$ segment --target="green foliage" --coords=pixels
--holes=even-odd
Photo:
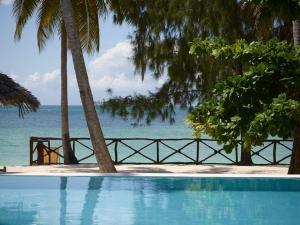
[[[229,45],[222,39],[212,40],[199,38],[194,40],[191,44],[190,53],[198,57],[202,55],[209,55],[220,62],[226,63],[230,63],[233,65],[240,63],[244,67],[254,66],[263,63],[268,63],[269,65],[279,63],[285,63],[287,60],[289,64],[290,63],[295,61],[294,58],[296,51],[293,46],[289,45],[286,41],[279,42],[273,39],[265,43],[259,41],[255,41],[248,44],[246,40],[238,40],[234,43]]]
[[[292,99],[289,99],[286,94],[281,94],[276,98],[274,98],[271,104],[265,107],[261,113],[257,113],[254,118],[251,122],[249,128],[245,137],[245,144],[250,146],[253,145],[259,145],[266,139],[269,134],[273,136],[278,136],[284,139],[286,139],[290,137],[292,133],[291,132],[294,128],[296,124],[300,122],[300,102]]]
[[[208,54],[216,60],[227,61],[233,65],[239,62],[246,71],[239,75],[233,75],[223,82],[217,85],[214,91],[214,96],[210,99],[205,101],[193,110],[189,116],[188,121],[195,131],[196,136],[204,132],[208,134],[224,145],[225,150],[230,151],[237,145],[237,140],[241,134],[245,137],[245,148],[253,144],[260,144],[269,134],[276,135],[286,138],[291,136],[291,131],[298,114],[291,115],[291,110],[298,107],[300,94],[299,90],[300,82],[300,59],[298,51],[286,42],[279,42],[275,40],[268,41],[267,43],[255,42],[248,44],[243,40],[238,41],[231,45],[226,45],[224,41],[216,41],[216,43],[206,40],[202,41],[198,39],[194,41],[191,50],[192,54]],[[282,104],[288,99],[288,104]]]
[[[148,110],[142,108],[143,104],[139,97],[148,98],[153,110],[157,111],[156,115],[160,117],[160,111],[169,106],[173,107],[178,106],[188,108],[211,96],[214,85],[232,74],[231,70],[237,70],[236,66],[226,60],[216,60],[208,54],[201,54],[197,58],[190,54],[190,41],[197,37],[214,39],[221,38],[227,43],[234,43],[236,39],[245,39],[248,43],[261,37],[267,40],[273,37],[280,39],[290,39],[290,23],[285,23],[286,19],[277,20],[274,27],[274,18],[267,19],[258,25],[255,24],[254,7],[244,7],[245,0],[226,0],[226,5],[223,0],[125,0],[110,1],[110,9],[112,10],[115,22],[120,24],[126,22],[132,26],[134,30],[130,37],[133,48],[133,55],[132,60],[138,73],[142,78],[146,75],[158,78],[165,75],[169,77],[162,88],[156,90],[153,94],[160,96],[165,95],[169,97],[160,99],[160,105],[152,101],[153,95],[119,97],[114,95],[105,105],[105,111],[114,112],[123,117],[123,109],[117,107],[129,107],[127,98],[131,99],[130,103],[134,105],[141,103],[139,108],[141,112],[137,114],[129,110],[127,115],[140,120],[134,115],[147,114]]]
[[[139,124],[143,119],[148,125],[155,117],[161,117],[163,121],[168,118],[170,123],[174,123],[175,112],[171,102],[168,107],[163,107],[162,102],[163,98],[157,98],[153,93],[149,93],[150,97],[145,98],[143,95],[138,95],[130,96],[126,97],[124,101],[118,101],[118,97],[102,103],[100,108],[104,111],[109,108],[112,116],[116,116],[117,115],[125,119],[130,115],[137,120]]]
[[[163,85],[158,93],[154,93],[150,92],[147,96],[134,94],[133,96],[121,97],[113,97],[111,88],[108,90],[111,97],[110,99],[100,103],[100,109],[104,112],[109,112],[113,116],[118,116],[124,119],[131,118],[135,120],[139,123],[147,122],[145,123],[149,125],[154,118],[159,118],[163,121],[168,120],[171,124],[175,122],[175,107],[176,103],[180,102],[184,102],[186,104],[190,104],[190,108],[192,103],[198,96],[198,91],[183,92],[178,92],[178,87],[174,87],[168,83]],[[187,106],[182,104],[181,108],[185,108]]]

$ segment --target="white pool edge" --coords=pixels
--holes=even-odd
[[[188,177],[186,178],[216,177],[220,178],[224,177],[231,178],[300,178],[300,175],[296,175],[268,174],[200,174],[180,173],[0,173],[0,176],[55,176],[59,176],[82,177],[96,176],[105,177],[178,177],[183,178]]]

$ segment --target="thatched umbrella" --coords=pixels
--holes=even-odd
[[[36,97],[34,96],[27,90],[11,79],[11,78],[4,74],[0,73],[0,105],[9,106],[15,106],[19,108],[19,116],[23,117],[24,114],[31,111],[36,111],[40,104],[40,103]]]

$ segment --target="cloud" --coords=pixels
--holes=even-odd
[[[41,74],[37,72],[33,74],[30,74],[27,79],[25,83],[28,86],[39,86],[43,84],[45,84],[49,85],[49,83],[53,83],[54,82],[56,83],[60,76],[60,72],[58,69],[50,72],[47,72],[43,74]]]
[[[18,79],[18,76],[15,74],[11,74],[13,73],[9,74],[10,79],[11,78],[15,81],[19,80]]]
[[[104,72],[105,73],[110,72],[114,69],[118,70],[123,69],[129,69],[129,67],[125,67],[130,63],[129,59],[132,55],[132,49],[129,42],[128,41],[124,41],[116,44],[116,46],[106,51],[106,52],[96,59],[89,63],[89,67],[92,73]]]
[[[0,0],[0,4],[5,5],[9,5],[13,4],[13,1],[15,0]]]
[[[124,96],[136,93],[145,94],[149,91],[153,91],[162,85],[166,79],[166,76],[158,80],[153,79],[151,76],[146,74],[144,82],[142,81],[140,76],[134,74],[134,67],[132,63],[129,59],[132,54],[132,48],[128,40],[117,43],[113,48],[107,50],[94,59],[86,63],[90,82],[95,102],[108,97],[106,90],[110,87],[113,91],[113,94],[119,96]],[[60,69],[53,69],[55,70],[44,73],[35,72],[26,76],[11,75],[15,80],[28,89],[39,98],[42,104],[60,104]],[[69,104],[81,104],[76,77],[72,72],[69,76]]]
[[[146,94],[149,90],[153,91],[155,88],[159,87],[165,78],[164,77],[158,81],[154,80],[148,75],[145,76],[144,82],[139,75],[134,74],[134,67],[130,59],[132,55],[132,48],[128,40],[127,41],[119,42],[116,46],[108,50],[96,59],[90,62],[89,65],[90,77],[92,89],[96,97],[100,98],[97,93],[100,92],[103,99],[103,91],[105,91],[110,87],[113,91],[114,95],[122,96],[129,95],[135,93]]]
[[[57,70],[49,71],[51,72],[41,73],[37,72],[24,76],[12,74],[8,75],[11,77],[17,82],[19,83],[30,91],[40,100],[42,104],[59,104],[60,100],[60,70],[55,69]]]
[[[94,91],[94,93],[97,93],[97,90],[106,90],[110,87],[113,91],[113,94],[119,96],[124,96],[129,95],[135,93],[143,94],[147,94],[149,90],[150,91],[153,91],[156,87],[161,86],[157,84],[160,84],[162,79],[158,81],[153,80],[147,76],[143,82],[139,77],[135,77],[131,79],[127,77],[124,73],[119,73],[121,74],[116,74],[112,76],[106,75],[108,76],[103,76],[98,79],[93,79],[91,83],[92,88]]]

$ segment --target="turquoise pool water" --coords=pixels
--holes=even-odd
[[[300,205],[300,179],[292,178],[285,179],[265,178],[183,178],[149,177],[55,177],[21,176],[0,176],[0,225],[19,225],[40,224],[46,225],[65,224],[70,225],[75,224],[130,225],[222,225],[299,225]]]

